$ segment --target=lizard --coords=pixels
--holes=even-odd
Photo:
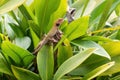
[[[56,33],[57,33],[58,29],[58,28],[61,24],[63,21],[63,20],[64,19],[60,18],[56,21],[55,22],[53,25],[53,26],[47,34],[43,39],[43,40],[39,42],[37,46],[34,50],[33,54],[36,54],[43,46],[44,45],[50,40],[51,40]]]

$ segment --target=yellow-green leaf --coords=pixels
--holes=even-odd
[[[102,73],[107,70],[115,64],[114,60],[113,62],[110,62],[103,65],[97,68],[85,75],[85,78],[84,76],[82,80],[90,80],[96,77]]]
[[[50,20],[50,16],[57,10],[60,4],[60,1],[62,0],[35,0],[35,12],[36,20],[38,21],[36,21],[39,26],[40,31],[42,32],[46,32],[46,27],[47,27]]]
[[[1,53],[0,54],[0,72],[3,73],[10,75],[13,75],[10,68],[9,67],[8,63],[7,62],[4,57],[3,57]]]
[[[17,79],[18,80],[40,80],[40,78],[38,74],[34,73],[33,72],[26,69],[17,67],[12,65],[11,67],[13,72],[13,73]]]
[[[46,31],[47,29],[47,33],[49,31],[53,24],[55,20],[58,20],[56,19],[61,18],[65,16],[67,9],[68,3],[67,5],[67,0],[61,0],[60,3],[60,4],[57,10],[51,15],[49,24],[48,25]]]
[[[113,42],[108,42],[101,45],[105,48],[104,49],[109,53],[109,55],[113,57],[113,56],[117,56],[120,55],[120,41],[111,41]]]
[[[69,40],[73,40],[85,34],[87,30],[88,26],[89,18],[88,16],[83,16],[85,17],[82,17],[74,21],[73,21],[67,26],[65,32],[64,30],[65,35]]]
[[[0,6],[0,14],[2,14],[10,11],[17,8],[18,7],[26,1],[27,0],[7,0],[5,3]]]
[[[91,48],[89,49],[88,49],[84,51],[79,53],[68,59],[59,67],[54,76],[54,80],[60,80],[60,78],[71,71],[77,67],[89,57],[96,49],[95,48]]]
[[[37,64],[39,73],[42,79],[43,80],[51,80],[53,75],[54,63],[53,53],[53,49],[52,46],[48,45],[44,45],[46,46],[43,46],[41,50],[39,52],[37,56]]]
[[[58,66],[59,66],[66,60],[71,57],[72,57],[73,53],[72,51],[72,47],[70,45],[69,41],[66,39],[64,42],[65,45],[60,45],[58,48],[58,53],[57,58]]]
[[[9,57],[13,60],[15,64],[21,66],[19,65],[26,67],[31,63],[34,57],[30,52],[22,48],[18,47],[18,46],[7,41],[5,41],[1,44],[3,45],[1,46],[3,54]],[[12,62],[12,64],[13,64],[13,63]]]

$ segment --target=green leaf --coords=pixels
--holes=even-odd
[[[18,80],[40,80],[40,79],[39,75],[28,70],[14,66],[12,65],[11,67],[14,74],[17,79]]]
[[[54,21],[55,21],[59,18],[61,18],[65,16],[67,9],[68,4],[67,6],[67,0],[61,0],[60,3],[60,4],[57,10],[51,15],[49,24],[48,25],[46,31],[47,29],[47,33],[53,25]]]
[[[104,18],[102,17],[103,12],[105,12],[105,5],[107,7],[108,6],[107,3],[109,3],[109,0],[106,0],[96,7],[94,10],[92,11],[91,16],[89,21],[89,24],[91,27],[92,25],[98,24],[101,18]],[[104,16],[107,18],[110,16],[110,14],[113,12],[113,10],[115,10],[116,6],[120,3],[120,0],[114,0],[109,10],[108,14],[106,14],[104,13],[105,15]],[[103,21],[101,20],[101,21]],[[111,1],[112,1],[112,0]],[[105,15],[106,15],[106,16]],[[107,19],[106,20],[107,20]],[[100,26],[99,27],[100,27]]]
[[[26,49],[26,50],[30,47],[31,43],[31,39],[29,37],[25,36],[26,37],[19,37],[15,38],[15,44],[21,47],[22,48]]]
[[[40,41],[38,37],[35,33],[31,27],[30,29],[30,33],[31,31],[32,40],[35,48],[38,44],[39,42]]]
[[[39,28],[37,25],[36,23],[35,25],[35,22],[31,20],[29,20],[28,23],[29,23],[30,29],[32,29],[34,32],[36,36],[37,34],[38,39],[40,37],[40,33]]]
[[[65,36],[70,40],[73,40],[85,34],[87,30],[88,26],[89,17],[87,16],[83,16],[85,17],[82,17],[78,19],[73,21],[67,26],[65,31],[64,32]]]
[[[98,23],[98,22],[100,19],[102,13],[105,6],[105,1],[103,2],[95,8],[92,12],[89,20],[89,24],[90,26],[95,24]]]
[[[106,0],[106,3],[101,17],[98,25],[97,29],[102,29],[103,28],[105,24],[107,19],[109,18],[107,17],[111,14],[109,13],[113,3],[115,0]]]
[[[23,66],[27,67],[31,62],[32,61],[34,57],[31,53],[26,50],[24,50],[24,49],[19,47],[14,44],[11,43],[7,41],[4,41],[2,44],[2,48],[1,46],[3,54],[9,56],[16,64],[20,66],[20,65]]]
[[[59,67],[62,63],[73,55],[72,48],[69,43],[67,39],[66,41],[66,45],[62,46],[64,45],[60,45],[58,48],[58,52],[57,59],[58,65]]]
[[[0,0],[0,7],[5,4],[5,3],[9,1],[10,0]]]
[[[110,60],[115,62],[115,65],[114,65],[109,69],[103,73],[99,75],[102,76],[111,75],[115,73],[120,72],[120,56],[115,56],[111,58],[112,59]]]
[[[87,6],[89,5],[87,4],[91,1],[90,0],[86,0],[84,4],[83,11],[82,9],[81,17],[82,17],[85,11]]]
[[[28,20],[34,20],[34,14],[33,13],[27,5],[24,4],[20,6],[19,9],[24,17]]]
[[[107,57],[105,58],[111,59],[109,55],[104,49],[105,48],[103,48],[98,44],[92,41],[84,40],[76,40],[72,41],[73,44],[77,46],[80,46],[84,48],[90,48],[92,47],[95,48],[99,49],[94,52],[94,53],[100,56]]]
[[[42,79],[43,80],[51,80],[53,75],[54,63],[53,50],[52,46],[44,45],[46,46],[43,46],[41,50],[39,52],[37,56],[37,64],[39,73]]]
[[[77,67],[89,57],[96,49],[95,48],[91,48],[89,49],[88,49],[84,51],[79,53],[68,59],[60,66],[54,76],[54,80],[58,80],[63,76],[71,71]]]
[[[83,38],[82,39],[82,40],[86,40],[97,41],[108,42],[113,41],[111,39],[101,36],[87,36]]]
[[[85,75],[85,78],[84,76],[82,80],[90,80],[98,76],[102,73],[107,70],[115,64],[114,60],[113,62],[110,62],[103,65],[99,67],[98,67],[92,71]]]
[[[1,7],[0,5],[0,14],[2,14],[10,11],[17,8],[18,7],[26,1],[27,0],[7,0],[4,4],[3,3]]]
[[[50,17],[58,8],[61,0],[56,0],[58,1],[54,0],[48,0],[50,1],[46,0],[35,0],[35,14],[37,21],[38,24],[41,32],[46,32],[46,27],[47,27],[50,20]],[[53,6],[53,4],[54,4],[54,5]]]
[[[23,37],[24,35],[25,34],[21,31],[20,27],[15,24],[11,23],[9,23],[10,26],[13,31],[16,35],[18,37]]]
[[[5,59],[0,52],[0,72],[13,76],[13,75],[10,68],[8,63],[7,63]]]
[[[77,0],[76,2],[71,5],[71,7],[75,8],[76,10],[75,18],[81,17],[80,16],[82,13],[82,9],[84,5],[84,2],[85,4],[86,0]]]
[[[120,4],[119,4],[116,9],[115,11],[118,17],[119,15],[120,17]]]
[[[92,71],[98,67],[111,61],[106,58],[95,54],[93,54],[88,58],[86,59],[88,60],[86,60],[78,67],[72,71],[71,70],[70,75],[76,76],[79,75],[84,76],[88,73]]]
[[[109,53],[109,55],[113,57],[113,56],[117,56],[120,55],[120,48],[119,50],[120,45],[120,41],[113,41],[111,42],[107,42],[101,45],[105,48],[104,49]]]

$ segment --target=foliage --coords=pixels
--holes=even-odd
[[[98,80],[120,80],[120,48],[119,50],[120,44],[120,16],[120,0],[0,0],[0,80],[89,80],[93,79]],[[39,51],[36,56],[33,53],[34,49],[43,38],[43,35],[48,33],[54,24],[55,21],[60,18],[64,18],[64,22],[60,25],[60,29],[62,33],[60,40],[56,43],[49,42],[49,44],[45,44]],[[75,8],[76,10],[74,15],[65,16],[71,8]],[[74,19],[72,22],[68,22],[68,17],[72,17]]]

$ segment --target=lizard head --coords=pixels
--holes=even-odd
[[[62,19],[64,18],[59,18],[55,23],[55,24],[58,28],[64,20]]]

